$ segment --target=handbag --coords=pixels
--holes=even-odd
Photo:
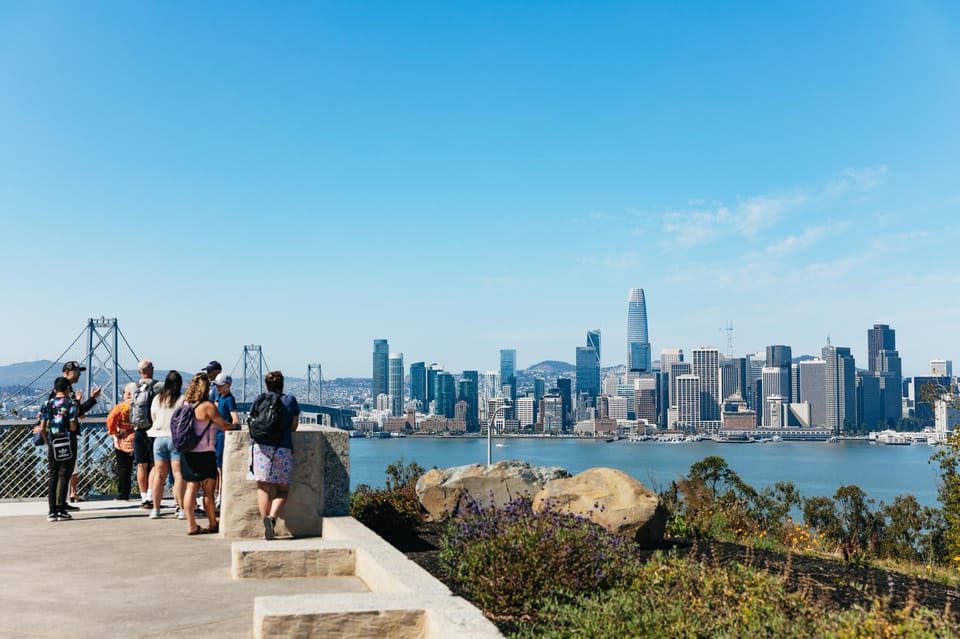
[[[30,437],[32,442],[34,446],[42,446],[44,443],[42,429],[40,424],[36,424],[33,428]]]
[[[53,456],[54,460],[60,462],[69,460],[73,457],[73,453],[69,435],[68,435],[55,438],[51,440],[53,451]]]

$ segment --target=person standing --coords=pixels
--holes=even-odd
[[[231,376],[221,372],[214,378],[213,383],[217,397],[215,401],[220,415],[226,422],[238,426],[240,422],[237,410],[236,400],[231,391],[232,380]],[[220,501],[225,435],[224,431],[217,429],[215,436],[215,445],[218,473],[216,491],[216,508],[220,508]]]
[[[74,391],[73,385],[78,383],[81,372],[88,370],[76,361],[72,360],[65,363],[62,368],[63,377],[68,381],[68,394],[77,404],[77,420],[82,419],[96,403],[97,399],[102,391],[102,387],[96,386],[91,389],[90,397],[84,400],[82,391]],[[82,497],[78,495],[77,487],[78,473],[76,472],[77,454],[71,459],[70,478],[69,483],[70,501],[82,501]],[[70,432],[71,444],[75,453],[79,451],[78,442],[79,428]],[[65,503],[64,510],[77,511],[78,507]],[[48,398],[52,399],[57,391],[51,390]]]
[[[188,524],[188,535],[194,535],[218,532],[214,494],[217,473],[213,426],[221,430],[233,430],[237,428],[228,423],[220,416],[215,404],[209,401],[210,384],[206,374],[202,372],[194,375],[184,396],[184,402],[193,406],[193,431],[199,438],[199,442],[190,451],[182,451],[181,470],[186,483],[183,508]],[[207,516],[209,524],[207,528],[197,525],[195,511],[197,495],[202,486],[203,491],[204,511]]]
[[[130,418],[132,398],[137,387],[137,382],[130,382],[125,386],[124,391],[123,401],[114,406],[106,418],[107,433],[113,436],[118,482],[118,501],[128,501],[130,497],[134,455],[134,445],[135,429]]]
[[[154,367],[150,360],[144,359],[139,362],[138,367],[140,378],[137,382],[132,401],[132,413],[136,416],[132,421],[136,429],[134,440],[134,458],[136,465],[137,482],[141,497],[141,509],[150,511],[153,507],[153,501],[150,489],[150,478],[154,463],[153,452],[154,440],[150,431],[153,425],[151,411],[152,401],[154,397],[162,391],[163,385],[153,379]]]
[[[280,419],[280,431],[269,438],[272,443],[268,443],[266,438],[259,442],[255,440],[251,429],[251,454],[249,479],[257,481],[257,499],[259,511],[263,522],[265,539],[270,540],[274,539],[276,519],[288,496],[293,467],[293,452],[292,433],[297,429],[300,411],[296,398],[283,392],[284,378],[281,371],[271,371],[265,377],[266,392],[257,398],[251,408],[251,426],[258,417],[262,418],[272,410],[268,405],[275,406],[277,401],[282,415]]]
[[[76,456],[75,438],[70,435],[79,428],[77,400],[72,396],[70,381],[65,377],[58,377],[54,382],[53,397],[48,399],[41,408],[41,433],[48,450],[48,521],[68,520],[73,519],[66,508],[67,492],[71,472],[74,466],[73,460]]]
[[[153,519],[159,519],[163,490],[168,474],[171,470],[174,478],[173,491],[176,507],[176,515],[178,519],[187,519],[182,507],[184,500],[184,485],[181,467],[181,453],[173,446],[171,427],[171,420],[174,410],[183,403],[182,388],[182,377],[176,370],[172,370],[166,376],[161,393],[153,399],[151,409],[153,424],[151,432],[154,436],[154,470],[151,476],[151,488],[153,499],[153,507],[149,516]]]
[[[207,365],[203,370],[204,370],[210,383],[209,399],[213,402],[216,402],[218,398],[218,392],[214,382],[215,378],[222,373],[222,366],[218,361],[212,360]]]

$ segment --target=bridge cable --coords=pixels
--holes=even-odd
[[[86,328],[84,328],[71,344],[41,373],[36,378],[13,393],[3,398],[0,402],[1,404],[18,395],[32,386],[51,370],[74,346],[86,332]],[[45,390],[41,395],[47,392]]]

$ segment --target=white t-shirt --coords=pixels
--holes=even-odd
[[[184,401],[184,396],[181,394],[176,400],[173,407],[163,406],[160,405],[160,396],[159,394],[154,397],[151,406],[151,416],[153,421],[153,425],[149,432],[150,437],[172,437],[171,424],[171,420],[173,413]]]

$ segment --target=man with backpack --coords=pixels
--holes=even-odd
[[[134,442],[134,459],[137,468],[136,475],[141,498],[140,508],[144,510],[153,510],[153,505],[152,495],[150,489],[150,476],[153,466],[153,438],[148,435],[148,431],[152,427],[151,406],[154,396],[162,392],[163,384],[153,379],[154,367],[150,360],[144,359],[139,362],[138,369],[140,376],[130,404],[130,422],[135,427]]]
[[[102,387],[96,386],[91,389],[90,397],[84,400],[82,391],[73,391],[73,385],[79,381],[81,372],[88,370],[76,361],[72,360],[65,363],[62,368],[62,377],[67,380],[68,386],[67,395],[74,399],[78,405],[77,412],[77,418],[82,419],[85,415],[95,404],[102,391]],[[74,455],[71,460],[69,487],[70,501],[78,501],[82,500],[77,491],[77,482],[78,478],[75,469],[78,455]],[[79,428],[70,431],[71,445],[74,451],[79,451],[78,444]],[[76,511],[79,507],[66,503],[62,506],[64,511]],[[56,394],[56,390],[51,390],[47,399],[53,399]]]
[[[266,392],[257,397],[250,409],[249,430],[251,441],[251,451],[249,479],[257,481],[257,498],[259,511],[263,521],[265,539],[270,540],[274,539],[276,519],[287,498],[293,469],[293,455],[292,434],[297,428],[300,411],[296,398],[283,392],[284,377],[280,371],[272,371],[265,376]]]

